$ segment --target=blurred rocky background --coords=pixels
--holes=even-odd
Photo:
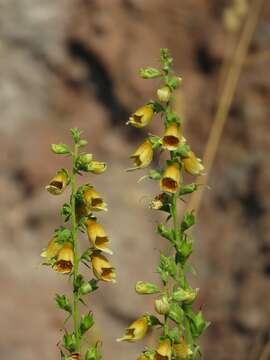
[[[89,305],[96,315],[96,326],[89,340],[102,337],[104,341],[104,359],[132,360],[136,358],[143,344],[117,344],[114,339],[122,334],[124,327],[143,312],[152,310],[152,297],[138,297],[133,288],[136,280],[156,280],[155,266],[164,242],[153,232],[159,216],[147,209],[148,199],[157,192],[156,184],[146,181],[137,184],[140,173],[131,174],[124,171],[129,165],[128,156],[143,139],[144,131],[126,128],[125,123],[129,114],[154,95],[155,81],[141,80],[137,74],[140,67],[157,64],[160,46],[170,48],[175,59],[176,70],[185,80],[176,105],[185,118],[185,134],[197,153],[202,156],[218,102],[221,65],[227,55],[226,36],[222,22],[223,12],[229,1],[199,0],[0,0],[0,152],[1,156],[0,177],[0,280],[1,284],[0,311],[1,324],[0,341],[1,359],[18,360],[46,360],[59,358],[57,347],[64,315],[54,307],[53,295],[69,289],[65,278],[40,265],[39,253],[49,240],[54,229],[62,223],[58,214],[62,198],[50,196],[43,188],[57,168],[63,166],[63,160],[50,152],[49,143],[69,142],[69,129],[74,126],[82,128],[89,143],[89,151],[95,153],[97,159],[108,161],[109,168],[105,175],[93,178],[93,182],[108,202],[110,211],[101,218],[111,236],[114,253],[112,260],[118,271],[118,285],[104,284],[96,295],[89,297]],[[211,189],[205,193],[195,233],[196,243],[193,261],[198,273],[194,283],[201,289],[198,307],[202,306],[207,318],[213,323],[201,341],[207,360],[256,360],[269,341],[270,315],[270,173],[269,152],[270,148],[269,121],[270,87],[269,62],[267,58],[260,61],[249,61],[244,67],[209,182]],[[250,55],[270,51],[270,3],[265,1],[250,51]],[[160,121],[155,120],[150,127],[150,132],[161,133]],[[153,342],[151,335],[145,342]]]

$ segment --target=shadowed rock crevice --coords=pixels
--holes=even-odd
[[[78,40],[74,39],[70,39],[67,44],[67,46],[69,53],[74,59],[78,60],[85,65],[87,69],[87,73],[84,79],[81,80],[77,85],[85,89],[94,89],[97,99],[106,109],[109,112],[112,125],[123,125],[123,119],[127,119],[130,112],[120,101],[115,93],[113,80],[106,67],[96,54],[88,47]]]

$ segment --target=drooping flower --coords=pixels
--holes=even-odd
[[[102,198],[98,192],[91,186],[89,186],[84,190],[83,195],[83,199],[86,206],[90,211],[100,211],[102,210],[107,211],[107,205]]]
[[[134,167],[137,168],[143,168],[148,166],[151,162],[153,158],[153,150],[151,142],[148,140],[147,139],[144,143],[139,146],[136,150],[130,157],[133,161]]]
[[[171,343],[169,339],[164,339],[166,340],[162,340],[159,345],[155,352],[153,360],[169,360],[171,359],[172,351]]]
[[[60,250],[63,246],[63,244],[61,244],[57,241],[58,239],[57,237],[53,237],[49,242],[46,249],[45,249],[41,252],[40,256],[47,259],[48,260],[50,260],[58,254]]]
[[[94,160],[90,162],[88,166],[88,171],[89,171],[95,174],[100,174],[107,170],[107,164],[105,162],[95,161]]]
[[[141,107],[134,113],[132,115],[127,123],[133,125],[134,127],[141,128],[146,126],[150,123],[152,119],[154,114],[154,110],[152,105],[150,104],[149,104],[142,107]]]
[[[66,243],[60,250],[58,253],[54,269],[58,272],[63,274],[67,274],[71,272],[73,268],[74,260],[74,254],[73,247],[71,243]]]
[[[108,248],[109,240],[106,233],[104,229],[100,224],[93,220],[87,220],[86,223],[87,232],[89,240],[93,245],[96,249],[112,254],[112,251]]]
[[[193,354],[193,353],[189,346],[185,340],[184,337],[181,337],[179,343],[173,345],[173,348],[176,356],[178,360],[184,360],[189,358],[189,356]]]
[[[128,328],[126,328],[124,336],[121,338],[117,339],[117,341],[127,341],[132,342],[137,341],[143,338],[148,330],[149,324],[147,316],[142,316],[142,317],[133,322]]]
[[[99,252],[101,251],[94,251],[91,256],[91,261],[93,269],[93,271],[96,277],[101,280],[108,282],[116,282],[116,275],[115,270],[111,265],[105,256],[104,256]]]
[[[189,174],[194,175],[199,175],[203,173],[204,167],[200,158],[197,158],[195,154],[191,151],[188,152],[188,157],[184,158],[183,161],[184,168]]]
[[[162,147],[170,151],[173,151],[177,149],[180,144],[182,139],[182,135],[180,126],[178,124],[174,123],[173,123],[167,127],[165,131],[164,135],[162,139]]]
[[[162,191],[167,192],[174,193],[178,190],[179,186],[180,178],[180,171],[179,164],[177,163],[173,163],[166,168],[164,173],[160,181],[160,187]]]
[[[67,186],[69,180],[67,171],[64,169],[62,169],[57,172],[57,173],[50,181],[48,185],[46,187],[47,191],[54,195],[59,195],[63,193]]]

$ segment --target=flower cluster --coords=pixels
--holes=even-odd
[[[94,214],[99,211],[107,211],[107,205],[92,184],[87,184],[77,187],[77,176],[87,172],[95,174],[102,174],[106,169],[106,163],[93,160],[92,154],[80,152],[81,148],[87,145],[87,141],[81,138],[81,132],[76,128],[71,130],[74,146],[72,150],[65,144],[54,144],[50,147],[54,153],[68,156],[72,158],[72,168],[69,174],[68,169],[60,169],[46,187],[49,193],[60,196],[70,184],[71,189],[70,202],[63,204],[61,211],[65,224],[70,222],[70,226],[62,226],[55,231],[46,249],[42,251],[41,256],[44,260],[43,264],[49,266],[57,272],[63,274],[67,274],[73,286],[72,301],[65,295],[57,294],[55,298],[57,306],[68,314],[65,323],[73,317],[73,330],[69,331],[65,330],[60,351],[62,360],[83,360],[81,345],[84,334],[94,325],[94,319],[91,311],[81,316],[79,312],[79,303],[85,304],[84,297],[98,289],[98,281],[115,282],[116,277],[115,270],[103,253],[113,254],[109,247],[109,239],[106,232]],[[86,349],[84,360],[97,360],[101,359],[99,343]],[[78,232],[87,234],[89,241],[84,251],[80,253],[78,238]],[[81,264],[92,270],[95,277],[89,280],[80,273]]]
[[[188,263],[188,259],[191,254],[193,246],[193,241],[188,229],[196,222],[193,212],[185,212],[182,221],[178,219],[177,200],[182,200],[183,196],[197,190],[197,183],[184,184],[183,177],[185,172],[191,175],[197,175],[202,174],[204,168],[200,159],[194,154],[183,135],[182,122],[172,108],[173,93],[181,84],[182,80],[172,72],[172,64],[173,60],[167,49],[161,49],[160,55],[161,61],[161,69],[151,68],[141,69],[140,74],[142,78],[147,79],[158,78],[162,83],[157,91],[157,100],[149,102],[138,110],[130,117],[128,124],[140,128],[147,126],[159,114],[164,122],[164,132],[162,136],[149,134],[147,138],[130,157],[133,162],[133,167],[128,170],[140,169],[149,166],[152,161],[155,149],[161,152],[167,151],[169,156],[165,163],[164,167],[150,170],[147,177],[159,182],[160,193],[150,203],[149,208],[156,210],[160,210],[168,214],[165,222],[158,225],[157,230],[159,234],[169,242],[168,247],[165,254],[161,253],[160,260],[157,270],[161,277],[163,287],[151,283],[140,281],[136,284],[135,289],[138,294],[148,295],[155,294],[159,297],[154,301],[155,315],[148,313],[144,314],[127,328],[123,337],[117,340],[133,342],[142,339],[150,327],[159,327],[162,331],[156,349],[146,348],[140,355],[138,360],[166,360],[195,359],[201,352],[197,339],[203,332],[207,328],[208,324],[204,319],[201,311],[194,311],[192,305],[198,293],[198,289],[192,289],[187,280],[187,271],[193,272],[192,266]],[[173,226],[168,226],[171,219]]]

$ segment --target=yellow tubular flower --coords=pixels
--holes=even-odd
[[[87,232],[89,240],[93,245],[97,249],[107,253],[112,254],[112,251],[108,248],[109,240],[105,231],[103,227],[95,221],[93,220],[88,220],[86,223]]]
[[[160,194],[156,196],[155,197],[155,198],[150,201],[149,208],[153,210],[160,210],[158,209],[162,208],[164,199],[164,194],[162,194],[164,193]]]
[[[91,163],[89,165],[89,171],[95,174],[100,174],[104,172],[107,168],[107,164],[104,162],[95,161],[91,161]]]
[[[182,136],[181,132],[181,128],[175,123],[173,123],[166,128],[164,135],[162,139],[162,147],[170,151],[173,151],[177,149],[181,141]]]
[[[192,175],[199,175],[203,172],[204,168],[204,167],[200,158],[197,158],[195,154],[191,151],[188,152],[188,157],[183,159],[184,168],[186,171],[187,172]]]
[[[151,142],[148,140],[147,140],[142,144],[137,148],[137,149],[130,157],[133,161],[134,166],[137,168],[143,168],[148,166],[151,162],[153,158],[153,150]]]
[[[142,316],[142,317],[133,322],[125,331],[125,335],[121,338],[117,339],[117,341],[127,341],[132,342],[140,340],[144,337],[148,329],[149,325],[148,320],[146,316]]]
[[[73,249],[72,244],[68,243],[62,247],[57,256],[57,260],[55,266],[55,270],[60,273],[67,274],[71,272],[73,268],[74,260],[74,253]]]
[[[149,358],[147,358],[144,354],[143,352],[142,354],[140,354],[139,358],[136,359],[138,360],[149,360]]]
[[[174,164],[170,165],[166,168],[164,173],[160,181],[160,187],[162,191],[167,192],[174,193],[178,190],[179,186],[180,178],[180,171],[179,164],[177,163],[172,163]]]
[[[47,191],[54,195],[58,195],[62,194],[67,186],[68,182],[68,174],[65,169],[60,169],[55,176],[50,180],[49,185],[46,186]]]
[[[191,354],[192,356],[192,351],[189,347],[184,338],[183,337],[179,340],[181,341],[177,344],[174,344],[173,346],[175,354],[178,360],[183,360],[187,359]]]
[[[57,237],[54,237],[54,238],[50,240],[46,249],[44,249],[40,255],[41,257],[46,258],[49,260],[56,256],[59,252],[63,246],[63,244],[59,244],[57,241]]]
[[[114,269],[106,258],[106,257],[102,255],[99,251],[94,251],[92,255],[91,254],[91,259],[94,275],[99,279],[108,282],[116,282],[116,278],[115,269]]]
[[[83,194],[83,198],[86,206],[91,211],[100,211],[102,210],[107,211],[107,205],[101,197],[99,193],[92,187],[88,187],[84,192]]]
[[[150,123],[152,119],[154,114],[154,110],[152,105],[146,105],[142,107],[141,107],[130,117],[128,122],[126,123],[135,126],[133,127],[141,128],[146,126]]]
[[[171,91],[169,87],[165,85],[165,86],[162,87],[157,90],[157,94],[159,101],[164,102],[168,102],[170,98],[171,94]]]
[[[156,349],[153,360],[171,360],[171,356],[172,352],[171,343],[169,339],[166,339],[161,341],[158,348]]]

